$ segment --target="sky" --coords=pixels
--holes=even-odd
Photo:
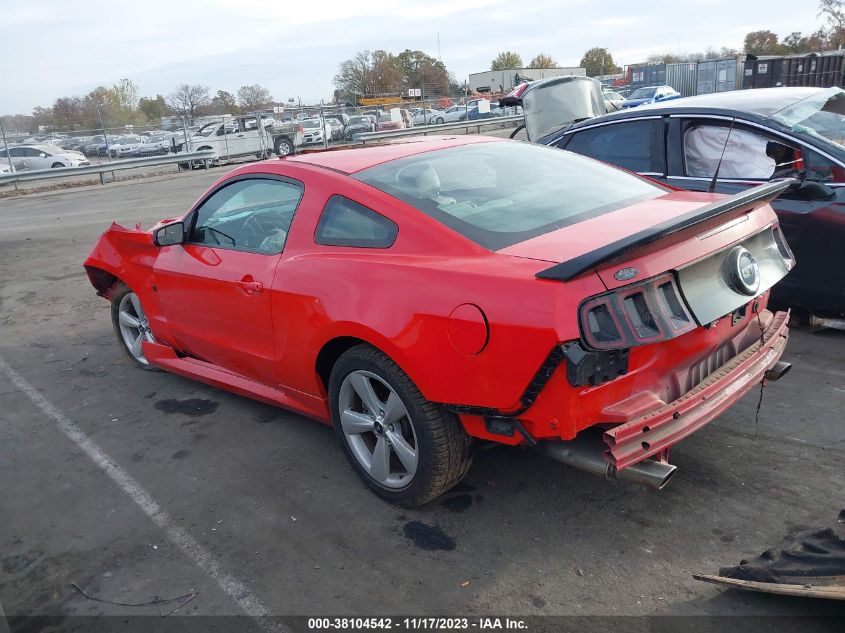
[[[258,83],[267,87],[277,101],[301,98],[305,103],[331,99],[338,64],[360,51],[382,49],[397,53],[407,48],[438,56],[459,81],[471,73],[488,70],[491,60],[503,49],[518,52],[526,63],[539,52],[551,55],[562,66],[577,66],[585,50],[595,46],[607,47],[618,65],[638,63],[654,52],[699,52],[709,46],[741,48],[746,32],[767,29],[783,36],[793,31],[811,32],[820,26],[816,2],[804,0],[691,0],[607,1],[583,0],[323,0],[317,3],[291,0],[0,0],[0,114],[29,114],[35,106],[49,107],[57,97],[84,95],[99,85],[110,86],[125,76],[136,83],[142,96],[167,95],[180,83],[199,83],[234,93],[242,85]]]

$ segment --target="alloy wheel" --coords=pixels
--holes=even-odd
[[[118,319],[120,332],[127,349],[133,358],[142,364],[147,365],[147,361],[143,354],[142,343],[145,340],[154,344],[155,340],[150,328],[149,324],[138,297],[135,293],[129,292],[121,299],[118,309]]]
[[[342,431],[354,457],[374,481],[387,488],[403,488],[410,484],[417,470],[418,456],[418,444],[412,421],[405,405],[395,390],[376,374],[362,370],[351,371],[344,379],[339,390],[338,406]]]

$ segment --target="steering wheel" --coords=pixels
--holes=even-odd
[[[261,248],[264,242],[269,238],[274,237],[279,230],[286,235],[287,220],[281,214],[271,211],[264,211],[255,213],[245,220],[243,226],[243,230],[247,234],[244,246]]]

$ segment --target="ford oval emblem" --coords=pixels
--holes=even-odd
[[[725,261],[725,269],[724,273],[729,286],[738,293],[750,296],[755,295],[760,285],[760,275],[759,266],[755,258],[748,250],[741,246],[736,246],[728,255]]]
[[[638,275],[639,273],[638,269],[634,267],[627,267],[617,271],[614,275],[614,278],[619,281],[626,281],[632,279]]]

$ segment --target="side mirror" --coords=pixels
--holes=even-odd
[[[154,232],[153,239],[155,245],[160,247],[179,244],[183,243],[185,236],[183,222],[175,222],[161,227]]]

